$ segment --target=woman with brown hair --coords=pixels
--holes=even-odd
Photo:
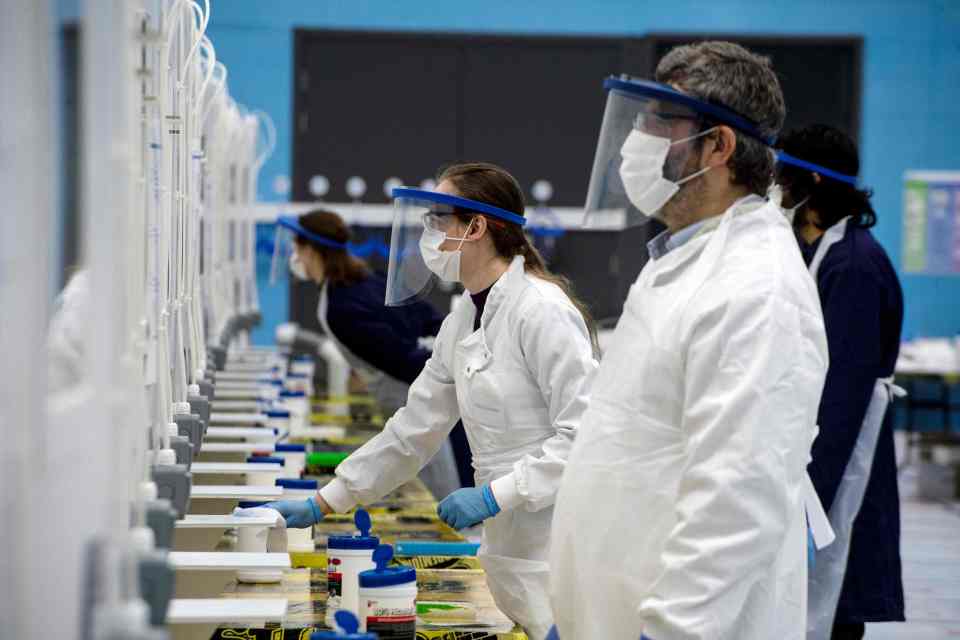
[[[338,466],[336,478],[303,504],[287,504],[285,514],[313,522],[325,513],[347,511],[357,504],[374,501],[412,477],[439,447],[458,419],[462,419],[471,449],[477,487],[459,489],[440,503],[439,516],[457,529],[483,523],[483,537],[479,557],[498,608],[524,628],[532,640],[543,640],[552,622],[548,590],[548,553],[554,500],[598,364],[595,358],[593,322],[564,279],[550,273],[523,231],[525,205],[520,187],[510,174],[493,164],[474,163],[451,166],[439,175],[437,191],[400,188],[393,191],[396,206],[387,287],[387,305],[408,304],[418,300],[437,279],[461,282],[468,293],[443,322],[431,357],[410,390],[406,404],[377,435]]]
[[[405,402],[409,386],[419,375],[431,354],[421,339],[436,336],[443,318],[431,305],[422,301],[400,308],[385,307],[385,279],[382,273],[375,273],[365,261],[350,252],[350,229],[339,215],[331,211],[316,209],[298,217],[280,216],[277,226],[293,234],[293,246],[289,266],[294,276],[301,280],[314,282],[319,288],[317,315],[321,327],[357,374],[363,379],[379,406],[385,419],[389,419]],[[451,444],[445,441],[435,456],[421,472],[419,476],[439,500],[461,487]]]

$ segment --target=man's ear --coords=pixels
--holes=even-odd
[[[704,166],[717,167],[726,166],[736,150],[736,135],[732,128],[720,124],[708,140],[713,142],[713,145],[703,145],[707,155]]]

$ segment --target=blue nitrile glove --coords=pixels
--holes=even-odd
[[[284,500],[267,503],[263,507],[275,509],[283,516],[287,527],[292,528],[307,528],[317,523],[323,519],[323,514],[319,506],[314,498],[309,498],[305,500]]]
[[[500,508],[495,499],[489,485],[485,485],[481,488],[460,488],[445,498],[438,506],[438,516],[447,524],[457,530],[472,526],[494,516],[500,512]]]
[[[812,531],[808,525],[808,570],[812,570],[815,565],[815,560],[816,548],[813,536]]]

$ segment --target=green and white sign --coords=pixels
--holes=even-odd
[[[960,172],[944,171],[907,171],[904,178],[903,246],[902,260],[904,272],[934,275],[947,275],[960,274]]]

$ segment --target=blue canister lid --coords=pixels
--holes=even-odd
[[[286,375],[288,379],[305,379],[309,376],[308,375],[304,373],[290,373]]]
[[[381,542],[377,536],[328,536],[327,549],[354,550],[375,550]]]
[[[262,413],[269,418],[290,418],[290,411],[283,409],[268,409]]]
[[[360,588],[371,588],[396,586],[409,583],[416,582],[416,570],[412,567],[399,566],[391,568],[387,566],[394,553],[391,545],[379,545],[373,554],[373,559],[377,565],[376,569],[360,572],[358,578]]]
[[[305,354],[300,355],[296,356],[292,359],[296,362],[313,362],[313,357],[309,355]]]
[[[305,391],[300,391],[282,390],[278,393],[280,397],[288,398],[305,397]]]
[[[379,542],[379,537],[369,535],[372,523],[369,513],[362,509],[358,509],[355,514],[354,519],[355,524],[360,532],[360,536],[328,536],[327,549],[356,550],[374,550],[378,548]]]
[[[383,569],[376,569],[364,571],[359,573],[359,586],[362,588],[370,588],[396,586],[416,582],[416,570],[412,567],[401,567],[387,567]]]
[[[285,465],[285,459],[281,457],[257,456],[251,456],[246,459],[246,463],[261,464],[273,463],[276,464]]]
[[[377,634],[373,633],[358,632],[359,626],[359,622],[356,617],[352,612],[344,610],[339,610],[334,615],[336,624],[343,632],[329,631],[319,631],[311,634],[311,640],[377,640]]]
[[[287,489],[318,490],[318,481],[315,479],[304,479],[282,478],[275,479],[275,486],[279,486]]]
[[[283,384],[283,380],[277,379],[272,379],[270,382],[271,385],[278,386],[282,386]]]
[[[238,501],[238,507],[243,509],[260,507],[268,504],[268,501]]]
[[[301,452],[306,453],[306,444],[282,443],[276,443],[275,446],[275,452],[287,452],[285,453]]]

